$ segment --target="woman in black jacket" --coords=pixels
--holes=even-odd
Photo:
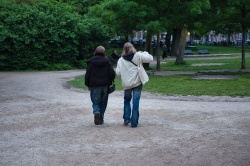
[[[88,88],[90,91],[90,95],[92,103],[94,118],[94,122],[96,125],[103,124],[104,122],[104,115],[107,105],[109,93],[108,95],[108,89],[110,85],[111,85],[115,78],[115,72],[112,65],[108,59],[105,55],[105,48],[102,46],[98,46],[95,51],[93,57],[86,63],[88,64],[85,76],[85,84]]]

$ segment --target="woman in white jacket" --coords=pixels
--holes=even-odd
[[[143,84],[139,77],[138,72],[138,66],[142,67],[142,63],[148,63],[152,61],[153,61],[153,56],[151,55],[147,52],[137,52],[133,45],[129,42],[124,45],[122,54],[121,55],[122,58],[119,59],[117,63],[116,74],[121,77],[122,83],[122,85],[124,89],[124,112],[123,117],[124,121],[124,125],[129,125],[127,124],[131,123],[131,127],[137,127],[139,118],[139,105],[141,94]],[[132,113],[131,110],[131,99],[133,99],[132,104]]]

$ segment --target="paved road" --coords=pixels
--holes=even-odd
[[[117,166],[139,165],[148,166],[178,166],[182,165],[223,166],[250,166],[250,110],[249,106],[250,98],[211,97],[207,96],[198,97],[192,96],[162,96],[143,92],[141,101],[139,126],[135,129],[123,126],[122,121],[123,99],[123,92],[117,91],[110,95],[109,102],[104,125],[100,126],[94,125],[89,92],[73,88],[66,85],[66,81],[85,73],[81,70],[74,71],[44,72],[0,72],[0,149],[0,166],[46,166],[96,165]]]

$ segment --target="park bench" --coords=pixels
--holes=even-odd
[[[194,54],[192,50],[184,50],[184,55],[193,55]]]
[[[198,53],[201,54],[209,54],[208,50],[206,49],[202,49],[204,50],[198,50]]]
[[[190,46],[186,46],[186,49],[197,50],[197,46],[192,46],[188,45]]]

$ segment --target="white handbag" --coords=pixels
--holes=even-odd
[[[143,85],[149,81],[149,78],[142,64],[139,62],[138,67],[137,65],[138,69],[138,74],[141,81]]]
[[[149,81],[149,78],[143,66],[140,62],[140,60],[138,64],[139,65],[135,64],[131,59],[130,62],[134,64],[136,66],[137,66],[139,78],[140,78],[141,82],[143,85]]]

